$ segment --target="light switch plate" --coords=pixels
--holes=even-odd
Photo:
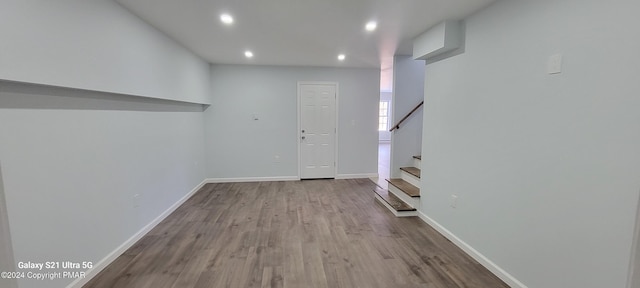
[[[548,67],[548,73],[551,74],[557,74],[562,72],[562,55],[560,54],[556,54],[549,57],[547,65]]]
[[[457,208],[458,202],[458,196],[454,194],[452,194],[450,200],[450,206],[453,208]]]

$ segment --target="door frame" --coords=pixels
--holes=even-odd
[[[0,271],[16,271],[15,267],[13,246],[12,245],[12,240],[10,230],[10,226],[8,217],[8,213],[6,205],[6,199],[4,191],[4,185],[2,176],[2,172],[1,161],[0,164],[0,233],[1,237],[0,242],[0,256],[6,257],[7,262],[0,266]],[[7,284],[9,288],[17,287],[17,279],[0,279],[0,282]]]
[[[631,288],[638,287],[638,284],[640,284],[640,196],[636,208],[636,219],[632,245],[631,250],[631,254],[628,273],[627,282],[627,288]]]
[[[301,148],[300,141],[302,136],[301,133],[301,89],[300,89],[302,85],[331,85],[335,87],[335,124],[334,147],[334,171],[333,176],[335,180],[338,175],[338,142],[339,144],[338,138],[339,130],[338,126],[339,112],[339,82],[323,81],[298,81],[297,84],[297,134],[296,142],[297,140],[297,156],[298,176],[298,180],[302,179],[301,166]]]

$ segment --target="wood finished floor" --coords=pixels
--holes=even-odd
[[[396,218],[373,198],[374,183],[367,179],[352,180],[324,180],[304,181],[208,184],[83,287],[339,287],[509,287],[418,218]]]

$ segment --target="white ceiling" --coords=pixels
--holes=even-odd
[[[269,65],[350,67],[364,67],[381,68],[381,90],[390,90],[392,55],[412,55],[412,39],[441,21],[449,19],[460,19],[490,4],[493,0],[179,0],[115,0],[126,8],[161,31],[165,33],[211,63]],[[219,19],[219,15],[226,12],[234,16],[234,23],[230,26],[223,25]],[[364,25],[371,20],[379,22],[375,32],[365,32]],[[256,55],[251,59],[244,58],[244,52],[247,48]],[[336,59],[339,53],[346,53],[346,60],[341,62]]]

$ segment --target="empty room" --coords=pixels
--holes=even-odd
[[[151,0],[0,0],[0,288],[112,287],[399,287],[640,288],[640,36],[640,2],[627,0],[600,1],[592,0],[344,0],[310,1]],[[379,164],[379,143],[385,144],[384,160]]]

